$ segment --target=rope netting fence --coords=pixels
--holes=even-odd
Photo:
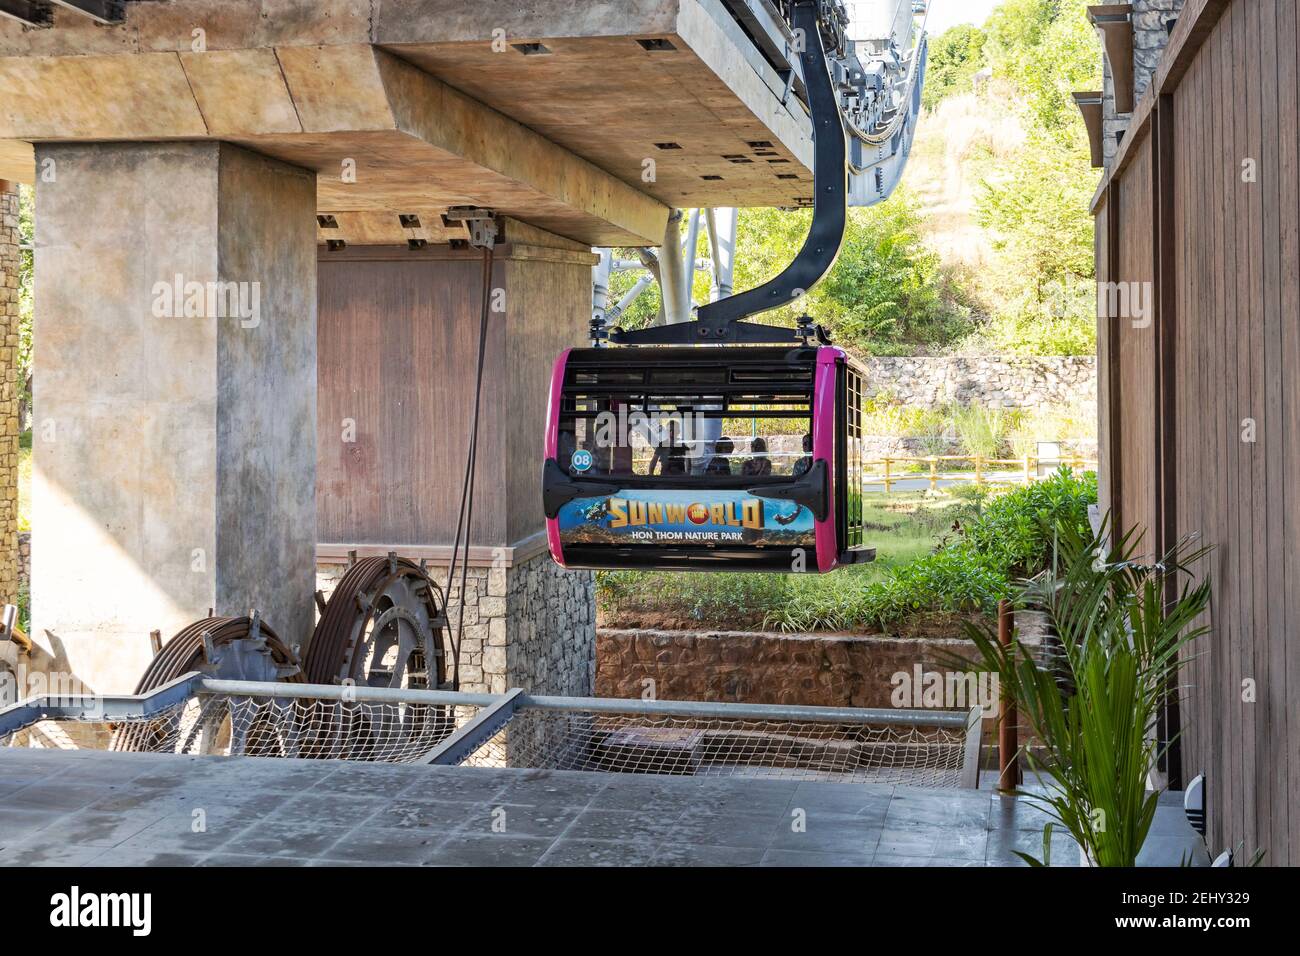
[[[13,734],[9,745],[197,755],[247,756],[405,763],[417,761],[473,717],[479,708],[471,705],[429,705],[315,700],[284,700],[203,694],[150,717],[97,721],[45,719]]]
[[[859,783],[895,783],[929,787],[960,787],[966,747],[966,731],[949,728],[790,720],[605,713],[524,708],[462,763],[471,766],[505,766],[624,773],[712,776],[736,776]]]
[[[972,732],[978,741],[979,726],[958,715],[836,711],[813,708],[780,708],[601,700],[460,695],[412,692],[404,702],[306,697],[302,685],[290,696],[198,692],[141,716],[91,708],[58,714],[43,713],[0,739],[0,745],[198,755],[344,760],[395,763],[455,763],[466,766],[703,776],[737,776],[860,783],[893,783],[935,788],[969,786]]]

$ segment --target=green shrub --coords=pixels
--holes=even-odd
[[[964,614],[991,613],[998,600],[1010,596],[1014,579],[1034,575],[1047,567],[1051,543],[1051,529],[1061,524],[1086,532],[1088,525],[1087,505],[1097,502],[1096,474],[1089,473],[1076,476],[1064,468],[1047,479],[988,500],[978,495],[962,506],[969,517],[959,521],[960,533],[933,553],[888,569],[877,580],[832,577],[824,579],[793,579],[787,602],[766,614],[765,625],[790,631],[888,628],[919,615],[942,613]]]
[[[873,498],[869,503],[871,535],[889,534],[894,547],[873,564],[844,569],[828,576],[749,573],[708,574],[614,571],[597,573],[597,591],[602,607],[615,611],[671,611],[717,627],[744,627],[758,624],[787,631],[888,629],[924,615],[990,613],[999,599],[1010,596],[1013,580],[1045,569],[1053,524],[1060,521],[1086,530],[1088,505],[1096,501],[1096,475],[1074,475],[1064,470],[1038,483],[1000,495],[975,487],[954,489],[957,504],[941,508],[924,508],[913,514],[894,514]],[[932,541],[948,532],[948,536],[932,551]]]
[[[1009,492],[986,503],[978,518],[963,525],[961,531],[962,546],[988,557],[1010,577],[1027,577],[1046,569],[1051,545],[1049,529],[1063,523],[1079,529],[1088,528],[1088,505],[1097,503],[1097,479],[1094,471],[1076,475],[1063,468],[1050,477]]]

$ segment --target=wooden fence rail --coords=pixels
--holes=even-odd
[[[978,486],[1028,484],[1039,479],[1037,472],[1040,464],[1049,464],[1055,467],[1064,466],[1076,472],[1097,469],[1097,461],[1079,456],[1048,459],[1040,459],[1032,456],[1010,459],[947,455],[918,457],[910,456],[893,456],[864,461],[864,485],[883,485],[886,494],[891,493],[892,486],[900,482],[928,479],[929,490],[937,492],[939,482],[971,482]],[[940,470],[941,463],[960,462],[974,466],[969,470]],[[895,464],[928,466],[919,471],[895,471]],[[871,470],[873,465],[881,468],[877,473]]]

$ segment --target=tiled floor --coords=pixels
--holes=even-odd
[[[1042,814],[1022,802],[988,792],[726,778],[694,778],[499,769],[420,767],[328,762],[0,749],[0,865],[199,865],[212,866],[400,865],[925,866],[1020,865],[1014,850],[1041,853]],[[1175,865],[1194,838],[1178,806],[1165,802],[1150,842],[1155,861]],[[1053,865],[1078,865],[1077,847],[1060,834],[1051,848]]]

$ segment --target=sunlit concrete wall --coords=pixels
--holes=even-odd
[[[148,632],[156,627],[166,637],[208,613],[241,614],[256,607],[288,643],[304,643],[313,623],[316,431],[316,307],[315,176],[308,172],[222,143],[156,143],[41,146],[36,233],[36,339],[33,517],[33,631],[41,641],[47,628],[64,641],[73,673],[96,692],[131,691],[151,656]]]

